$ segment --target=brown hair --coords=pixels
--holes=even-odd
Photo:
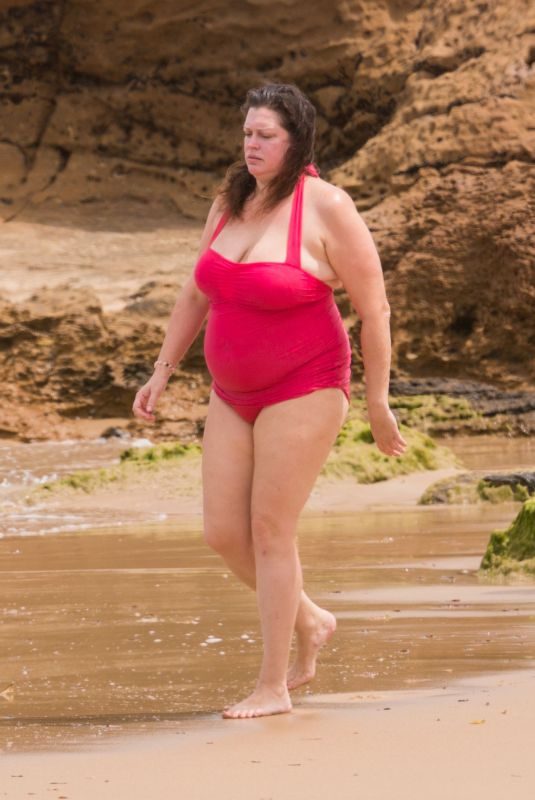
[[[311,103],[296,85],[271,83],[248,90],[244,104],[240,108],[244,118],[251,107],[263,107],[271,109],[277,113],[281,125],[290,133],[290,141],[281,170],[270,182],[261,211],[267,211],[273,208],[283,199],[291,194],[299,177],[306,165],[313,161],[314,155],[316,110]],[[245,160],[238,160],[230,166],[222,183],[216,190],[216,196],[221,198],[231,217],[240,217],[247,199],[256,187],[256,179],[249,173]]]

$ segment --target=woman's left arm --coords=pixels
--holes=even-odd
[[[382,269],[379,256],[370,232],[357,210],[351,197],[342,189],[328,185],[321,199],[321,218],[324,224],[324,244],[328,261],[341,281],[361,321],[361,347],[364,365],[368,415],[373,436],[378,448],[387,455],[402,455],[407,444],[399,432],[396,420],[388,405],[388,392],[391,360],[390,309],[386,294]]]

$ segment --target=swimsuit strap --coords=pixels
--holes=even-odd
[[[214,240],[218,235],[228,220],[229,216],[228,210],[225,210],[222,214],[219,220],[210,240],[209,245],[211,245]]]
[[[305,175],[319,176],[319,172],[311,162],[305,168],[299,178],[295,189],[291,213],[287,247],[286,262],[301,267],[301,261],[300,257],[301,247],[302,220],[303,198],[303,192],[305,179]]]

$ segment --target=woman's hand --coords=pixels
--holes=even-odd
[[[166,388],[169,376],[161,372],[155,372],[147,382],[138,391],[135,396],[135,400],[132,407],[134,415],[149,422],[155,422],[154,410],[160,396]]]
[[[398,427],[397,420],[388,405],[381,405],[368,408],[368,415],[371,431],[375,442],[380,451],[389,456],[401,456],[407,447],[407,443],[400,433]]]

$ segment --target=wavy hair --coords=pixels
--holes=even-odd
[[[261,107],[268,108],[276,112],[281,124],[290,135],[290,141],[280,172],[270,181],[261,210],[265,212],[271,210],[283,199],[291,194],[299,177],[306,165],[313,162],[314,155],[316,111],[309,99],[294,84],[282,84],[270,83],[248,91],[244,102],[240,108],[244,118],[251,107],[257,108]],[[241,217],[246,200],[253,192],[256,186],[256,180],[248,170],[246,163],[243,159],[231,164],[222,183],[216,188],[215,196],[221,198],[224,206],[231,217]]]

